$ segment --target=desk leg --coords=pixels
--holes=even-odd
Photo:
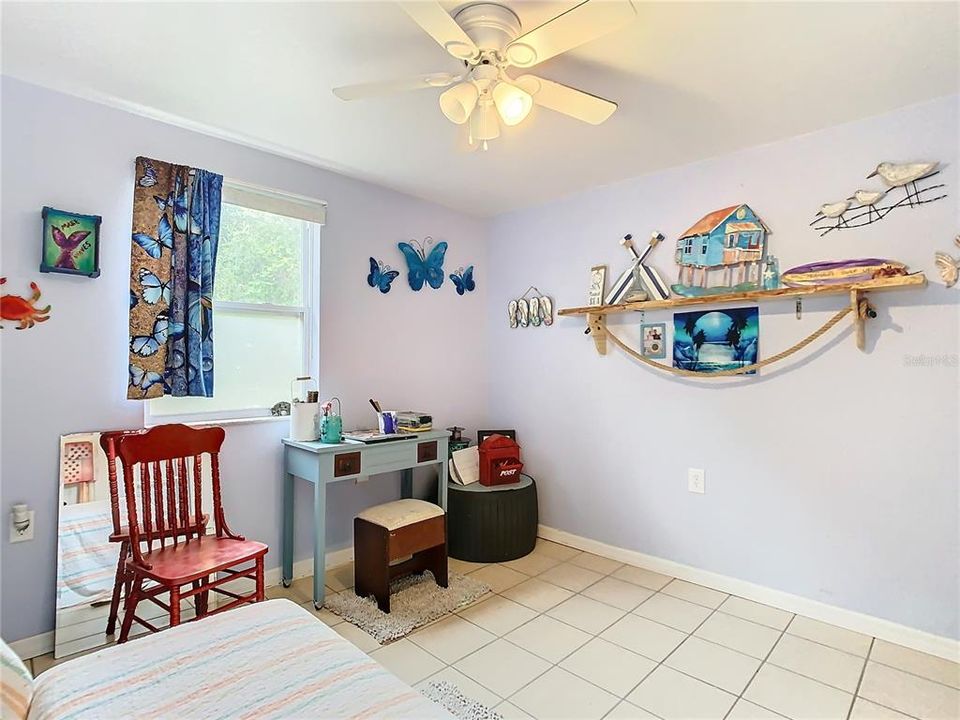
[[[446,462],[439,465],[438,474],[438,503],[446,512],[447,508],[448,482],[448,468]]]
[[[407,499],[413,497],[413,468],[409,468],[401,471],[401,498]]]
[[[325,597],[325,532],[326,498],[326,486],[321,472],[321,476],[315,484],[314,489],[314,567],[313,600],[316,609],[320,609],[323,605]]]
[[[448,440],[444,439],[438,442],[439,457],[445,459],[439,464],[438,475],[438,503],[446,512],[447,508],[448,482],[448,444]]]
[[[289,587],[292,581],[293,569],[293,557],[294,551],[293,547],[294,529],[294,475],[285,471],[283,485],[282,553],[282,573],[281,582],[284,587]]]

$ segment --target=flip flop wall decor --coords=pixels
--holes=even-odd
[[[509,301],[507,313],[509,328],[551,326],[554,320],[553,313],[553,302],[551,298],[543,294],[535,287],[531,286],[520,298]]]

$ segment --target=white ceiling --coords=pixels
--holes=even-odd
[[[491,143],[489,152],[464,153],[465,131],[441,116],[433,89],[369,101],[341,102],[329,92],[333,86],[431,72],[456,71],[459,66],[396,6],[387,2],[243,3],[2,3],[2,69],[5,74],[63,91],[155,109],[332,168],[478,215],[489,215],[555,198],[581,189],[787,137],[958,91],[958,3],[779,2],[653,3],[634,0],[639,14],[631,26],[536,67],[535,73],[619,101],[619,112],[597,128],[541,109]],[[577,3],[508,0],[527,30]],[[443,2],[448,11],[462,3]]]

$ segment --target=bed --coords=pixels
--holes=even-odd
[[[287,600],[271,600],[222,613],[69,661],[46,671],[36,680],[28,720],[150,718],[385,718],[450,719],[451,715],[388,672],[306,610]]]

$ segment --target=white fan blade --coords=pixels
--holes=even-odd
[[[636,12],[630,0],[587,0],[521,36],[508,45],[505,50],[508,61],[514,66],[527,68],[588,42],[619,28],[635,18]]]
[[[471,60],[477,58],[480,54],[480,50],[473,41],[439,3],[432,0],[415,0],[397,2],[400,6],[412,19],[452,56],[461,60]]]
[[[340,87],[333,89],[333,93],[342,100],[350,100],[365,99],[407,91],[430,88],[446,87],[460,80],[460,76],[456,76],[449,73],[436,73],[393,80],[358,84]]]
[[[516,84],[532,95],[535,103],[544,107],[594,125],[600,124],[609,118],[618,107],[616,103],[594,95],[533,75],[524,75],[514,80]]]

